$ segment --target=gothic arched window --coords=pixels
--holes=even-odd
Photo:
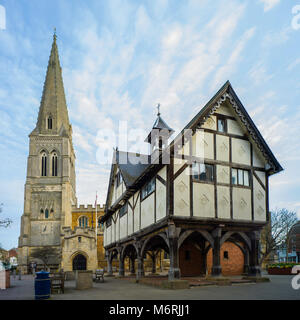
[[[79,227],[81,227],[86,228],[88,225],[88,218],[84,216],[80,217],[78,221],[79,223]]]
[[[47,155],[44,151],[42,154],[41,163],[41,176],[47,176]]]
[[[52,116],[50,115],[47,120],[48,129],[51,130],[52,128]]]
[[[52,176],[57,176],[58,170],[58,157],[56,153],[55,152],[52,156]]]
[[[101,221],[101,218],[98,218],[98,230],[101,232],[103,232],[103,223],[99,222]]]
[[[47,208],[45,211],[45,218],[47,219],[49,216],[49,210]]]

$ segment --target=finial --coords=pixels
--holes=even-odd
[[[55,41],[57,38],[56,31],[56,27],[54,27],[54,34],[53,37]]]
[[[157,106],[158,111],[157,116],[160,116],[160,103],[158,103]]]

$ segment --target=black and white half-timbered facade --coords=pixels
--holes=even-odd
[[[124,276],[124,258],[129,257],[133,266],[137,259],[137,278],[141,277],[145,274],[143,264],[146,253],[161,249],[168,253],[170,259],[169,280],[180,279],[183,269],[185,276],[189,274],[189,265],[193,270],[192,274],[210,274],[214,276],[222,275],[222,265],[221,248],[227,243],[238,246],[244,257],[244,267],[243,272],[253,276],[260,276],[260,269],[258,264],[260,232],[268,220],[269,192],[269,177],[283,170],[245,109],[228,81],[186,126],[176,138],[167,144],[168,139],[174,131],[165,123],[159,114],[151,132],[145,141],[152,145],[152,154],[146,155],[115,151],[111,172],[105,211],[102,221],[104,225],[104,245],[108,262],[108,272],[112,273],[112,258],[119,256],[119,274]],[[206,261],[210,250],[211,262]]]

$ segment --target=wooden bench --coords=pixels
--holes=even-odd
[[[51,284],[51,293],[55,293],[53,292],[57,291],[61,293],[64,293],[64,287],[65,275],[61,273],[50,274]]]
[[[104,281],[104,270],[102,269],[97,269],[95,272],[95,281],[100,281],[100,279],[103,283]]]

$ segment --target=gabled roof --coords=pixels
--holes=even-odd
[[[283,170],[283,169],[275,157],[244,107],[234,91],[229,81],[228,80],[212,98],[198,113],[183,129],[170,144],[167,148],[172,152],[174,146],[184,133],[184,130],[189,129],[195,130],[199,128],[228,98],[237,116],[245,126],[248,132],[250,138],[257,146],[264,156],[269,165],[269,175],[277,173]],[[125,152],[116,151],[117,158],[116,162],[120,170],[127,187],[132,189],[136,187],[137,182],[154,170],[154,168],[158,166],[157,164],[133,164],[133,162],[125,164],[121,164],[120,161],[121,157],[126,160],[129,154],[131,154],[134,160],[134,154]],[[112,168],[107,197],[108,201],[113,177],[113,172],[114,164]],[[161,126],[167,125],[165,123],[158,115],[158,118],[154,125]],[[148,158],[151,156],[141,155],[136,158],[144,157]],[[103,216],[104,220],[108,216]]]
[[[232,87],[228,80],[221,88],[213,97],[198,113],[184,128],[172,142],[171,145],[180,138],[186,129],[196,129],[206,121],[222,104],[224,102],[229,99],[230,103],[235,111],[236,114],[240,119],[245,126],[249,134],[249,135],[262,153],[268,162],[270,166],[270,170],[269,174],[277,173],[283,170],[283,169],[277,160],[252,120],[250,116],[242,104]]]
[[[117,167],[119,168],[125,184],[127,188],[131,188],[142,174],[151,166],[150,161],[150,156],[148,155],[126,152],[115,150],[113,157],[113,161],[111,169],[108,192],[107,191],[106,208],[108,203],[111,192],[114,179],[114,173]]]
[[[121,172],[123,178],[126,185],[126,187],[131,187],[137,179],[150,165],[150,156],[148,155],[133,153],[128,152],[116,151],[116,156],[117,154],[116,160],[119,168]]]

